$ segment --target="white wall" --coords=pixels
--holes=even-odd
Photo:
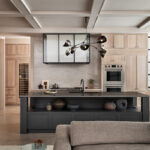
[[[89,64],[43,64],[43,41],[42,36],[38,37],[31,37],[31,89],[37,89],[42,80],[49,80],[51,85],[55,83],[58,83],[60,87],[75,87],[80,85],[80,81],[82,78],[85,79],[86,84],[89,78],[90,79],[91,78],[95,80],[95,87],[98,88],[99,88],[100,82],[100,58],[98,53],[96,49],[91,48],[91,63]],[[93,40],[96,41],[93,36],[91,39],[91,43]]]

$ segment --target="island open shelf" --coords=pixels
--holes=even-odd
[[[80,93],[68,93],[67,91],[63,92],[62,91],[55,95],[48,95],[41,92],[32,92],[28,95],[20,97],[21,103],[21,114],[20,131],[21,133],[36,132],[55,132],[56,126],[60,124],[68,124],[72,121],[95,121],[99,120],[104,121],[149,121],[149,99],[148,95],[133,92],[111,93],[107,93],[103,92],[99,93],[86,93],[83,95]],[[48,103],[52,103],[56,98],[61,98],[65,100],[67,104],[77,104],[81,107],[78,110],[74,111],[68,110],[70,109],[65,108],[62,110],[58,110],[60,111],[53,109],[52,111],[48,111],[46,110],[46,106]],[[115,101],[122,98],[123,98],[127,100],[128,104],[127,110],[125,111],[117,111],[119,110],[112,111],[108,111],[103,108],[104,103],[108,101]],[[141,108],[137,110],[137,98],[141,97]]]

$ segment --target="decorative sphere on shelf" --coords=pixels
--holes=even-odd
[[[105,102],[104,107],[104,109],[112,111],[116,109],[116,104],[113,102]]]
[[[61,110],[65,108],[66,104],[66,102],[62,99],[57,99],[53,101],[53,108],[57,110]]]
[[[117,109],[120,111],[126,111],[127,107],[127,100],[125,99],[119,99],[118,101],[117,99],[116,106],[117,104]]]

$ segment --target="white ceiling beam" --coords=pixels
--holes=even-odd
[[[88,17],[90,16],[90,12],[88,11],[83,12],[81,11],[82,12],[76,11],[31,11],[31,15],[33,16],[37,16],[52,15],[66,15],[75,16],[84,17]],[[99,18],[102,15],[126,15],[133,16],[131,15],[135,16],[133,15],[138,16],[150,16],[150,11],[146,10],[148,11],[131,11],[127,10],[123,11],[117,10],[101,10],[100,15],[99,13]],[[17,11],[0,11],[0,16],[3,17],[24,17]]]
[[[8,27],[0,27],[0,33],[4,35],[9,34],[22,34],[26,35],[26,34],[30,35],[35,34],[52,33],[87,33],[87,32],[86,28],[67,28],[63,27],[61,28],[57,28],[53,27],[49,28],[36,29],[36,30],[33,28],[23,28],[19,27],[21,28],[11,27],[12,28]],[[150,28],[140,29],[136,27],[99,27],[101,28],[95,27],[94,29],[89,32],[89,33],[93,34],[104,33],[148,33],[150,32]]]
[[[50,15],[67,15],[74,16],[85,17],[89,17],[90,16],[90,12],[88,11],[83,12],[81,11],[31,11],[31,13],[33,16],[37,16]]]
[[[45,28],[37,29],[35,30],[34,28],[30,28],[26,27],[28,28],[20,27],[21,28],[17,27],[18,28],[14,27],[9,28],[11,27],[0,27],[0,33],[2,34],[6,33],[7,34],[11,33],[11,34],[15,33],[16,34],[30,34],[45,33],[86,33],[86,28],[75,28],[69,27],[71,28],[61,27],[62,28],[56,27]]]
[[[140,10],[135,11],[127,10],[123,11],[117,10],[102,10],[99,15],[99,16],[104,15],[129,15],[144,16],[150,16],[150,10],[144,11],[145,10],[140,11]]]
[[[40,23],[37,19],[37,18],[31,15],[31,13],[30,9],[26,3],[25,0],[10,0],[13,4],[24,17],[29,23],[33,28],[41,28],[42,27]]]
[[[88,11],[84,12],[74,11],[31,11],[31,15],[33,16],[37,16],[52,15],[66,15],[75,16],[84,17],[88,17],[90,16],[90,12]],[[138,16],[150,16],[150,11],[131,11],[125,10],[127,11],[113,10],[101,10],[100,15],[99,13],[99,18],[102,15],[115,15],[119,16],[122,15],[135,16],[133,15]],[[0,11],[0,17],[23,17],[21,13],[17,11]]]
[[[100,33],[149,33],[150,32],[150,28],[148,29],[149,28],[141,29],[140,29],[136,27],[125,27],[119,26],[121,27],[117,26],[119,27],[95,27],[92,31],[93,34]]]
[[[87,33],[91,28],[92,30],[95,26],[97,20],[100,12],[103,6],[105,0],[93,0],[92,9],[91,8],[91,13],[87,26]]]
[[[23,17],[19,12],[15,11],[0,11],[0,17]]]

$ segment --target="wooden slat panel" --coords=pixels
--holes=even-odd
[[[107,40],[106,44],[105,42],[104,45],[106,49],[113,48],[114,47],[113,43],[114,45],[113,39],[114,41],[113,36],[113,34],[103,34],[106,36]]]
[[[16,88],[6,88],[6,95],[9,96],[15,96],[16,94]]]
[[[125,56],[121,55],[106,55],[104,59],[103,60],[103,64],[125,64]]]
[[[137,37],[137,48],[146,49],[148,48],[148,36],[145,34],[138,34]]]
[[[30,55],[30,45],[28,44],[6,44],[6,56],[8,57],[9,56],[22,57],[22,56],[25,57],[29,57]]]
[[[15,88],[16,84],[16,61],[12,59],[7,59],[6,62],[6,87],[9,88]]]
[[[11,104],[9,105],[13,104],[17,104],[17,97],[15,96],[6,96],[6,104],[8,105]]]
[[[16,45],[6,45],[6,56],[16,55]]]
[[[137,88],[141,91],[142,91],[146,90],[147,84],[147,57],[144,55],[140,55],[142,56],[137,56]]]
[[[135,44],[137,44],[136,39],[137,39],[135,34],[128,34],[126,38],[127,38],[126,41],[126,47],[130,49],[130,48],[133,49],[131,48],[136,48],[137,45]]]
[[[114,34],[114,48],[116,48],[119,49],[117,48],[123,49],[124,47],[124,34]]]
[[[136,67],[136,56],[126,56],[126,67],[125,71],[126,79],[126,91],[133,91],[137,89],[137,88],[136,81],[137,83],[136,79],[137,81],[136,76],[137,72]]]

